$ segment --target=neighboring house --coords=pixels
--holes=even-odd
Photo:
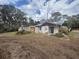
[[[36,25],[35,30],[36,33],[49,33],[47,34],[51,33],[55,34],[59,32],[60,25],[56,23],[46,22],[44,22],[44,23]]]

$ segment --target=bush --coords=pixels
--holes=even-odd
[[[60,38],[65,36],[60,32],[55,34],[56,37],[60,37]]]
[[[59,31],[62,33],[66,34],[67,36],[69,32],[69,29],[67,27],[63,26],[64,27],[61,27]]]
[[[30,34],[31,32],[30,31],[26,31],[25,34]]]
[[[17,33],[15,34],[19,35],[20,34],[21,35],[26,34],[30,34],[32,32],[28,31],[17,31]]]
[[[17,31],[16,35],[17,34],[25,34],[25,31]]]

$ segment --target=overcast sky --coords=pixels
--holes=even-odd
[[[6,4],[10,4],[15,6],[20,9],[24,12],[29,16],[33,18],[35,20],[46,19],[47,17],[47,11],[50,18],[51,14],[51,13],[58,12],[56,11],[63,13],[61,14],[66,14],[70,15],[77,14],[79,13],[79,0],[0,0],[0,4],[2,5]]]

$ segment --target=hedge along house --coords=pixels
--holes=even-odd
[[[55,34],[60,32],[59,31],[60,25],[56,23],[52,23],[54,22],[50,23],[52,22],[44,22],[44,23],[36,25],[35,32],[38,33],[49,33],[47,34],[51,33]]]

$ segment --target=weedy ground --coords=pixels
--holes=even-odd
[[[16,32],[8,32],[10,33],[6,33],[0,34],[0,59],[79,59],[79,38],[78,40],[79,36],[79,33],[77,32],[71,32],[69,35],[69,36],[71,39],[72,40],[67,40],[63,38],[63,40],[60,39],[60,38],[53,36],[49,36],[45,34],[36,34],[34,33],[22,35],[16,35]]]

